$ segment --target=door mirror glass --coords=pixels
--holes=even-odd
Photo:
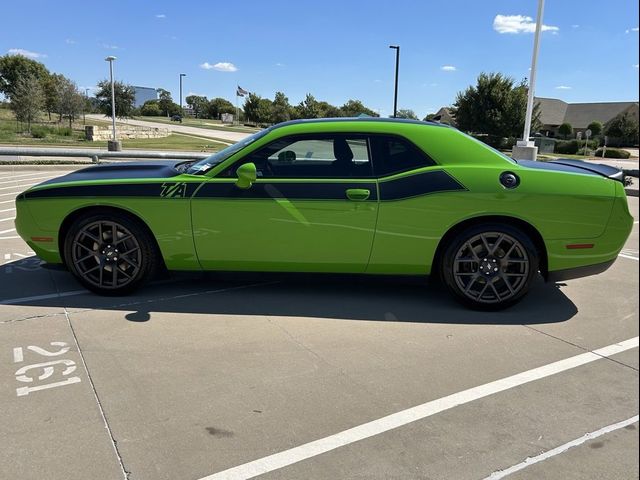
[[[241,189],[249,189],[256,180],[256,167],[254,163],[246,163],[237,168],[236,172],[237,176],[236,186]]]

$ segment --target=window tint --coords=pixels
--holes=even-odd
[[[375,169],[377,176],[385,176],[424,167],[432,166],[436,163],[427,155],[417,147],[408,141],[399,137],[387,136],[372,136],[371,141],[372,149],[374,153]]]
[[[296,136],[282,138],[251,154],[232,166],[224,175],[234,177],[236,169],[242,164],[250,162],[255,163],[258,177],[267,178],[333,178],[356,177],[370,177],[372,173],[367,137],[358,135],[322,135],[320,136]]]

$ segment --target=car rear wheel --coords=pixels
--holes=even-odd
[[[497,310],[505,308],[517,302],[527,293],[534,278],[538,271],[539,255],[535,246],[529,237],[520,230],[509,225],[497,224],[486,224],[471,227],[458,234],[446,249],[442,259],[441,272],[445,284],[458,300],[473,308],[483,310]]]
[[[92,214],[80,217],[71,226],[66,235],[64,244],[66,264],[70,270],[86,288],[102,295],[121,295],[129,293],[145,283],[155,272],[158,258],[153,238],[140,224],[136,219],[124,214],[110,212],[106,214]]]

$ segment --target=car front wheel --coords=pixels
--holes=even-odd
[[[157,261],[154,241],[149,234],[136,219],[124,214],[110,212],[106,214],[97,214],[82,216],[73,223],[67,233],[64,244],[65,261],[69,269],[82,284],[90,290],[103,295],[120,295],[129,293],[145,283],[155,272]]]
[[[459,233],[447,247],[442,258],[441,273],[445,284],[456,298],[472,308],[483,310],[499,310],[512,305],[520,300],[527,292],[538,271],[539,255],[535,246],[529,237],[520,230],[509,225],[497,224],[475,225]]]

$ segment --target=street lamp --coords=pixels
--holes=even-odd
[[[396,118],[397,114],[397,107],[398,85],[398,78],[399,64],[400,46],[394,45],[390,45],[389,48],[396,50],[395,74],[395,83],[394,102],[393,117]]]
[[[109,62],[110,73],[111,91],[111,96],[112,118],[113,141],[115,145],[116,139],[116,128],[115,111],[116,113],[115,106],[115,92],[113,74],[113,62],[117,58],[114,56],[109,56],[104,59]]]
[[[186,74],[182,73],[179,74],[180,80],[180,103],[181,115],[183,115],[183,109],[182,92],[183,80],[182,82],[183,77],[186,77]]]

